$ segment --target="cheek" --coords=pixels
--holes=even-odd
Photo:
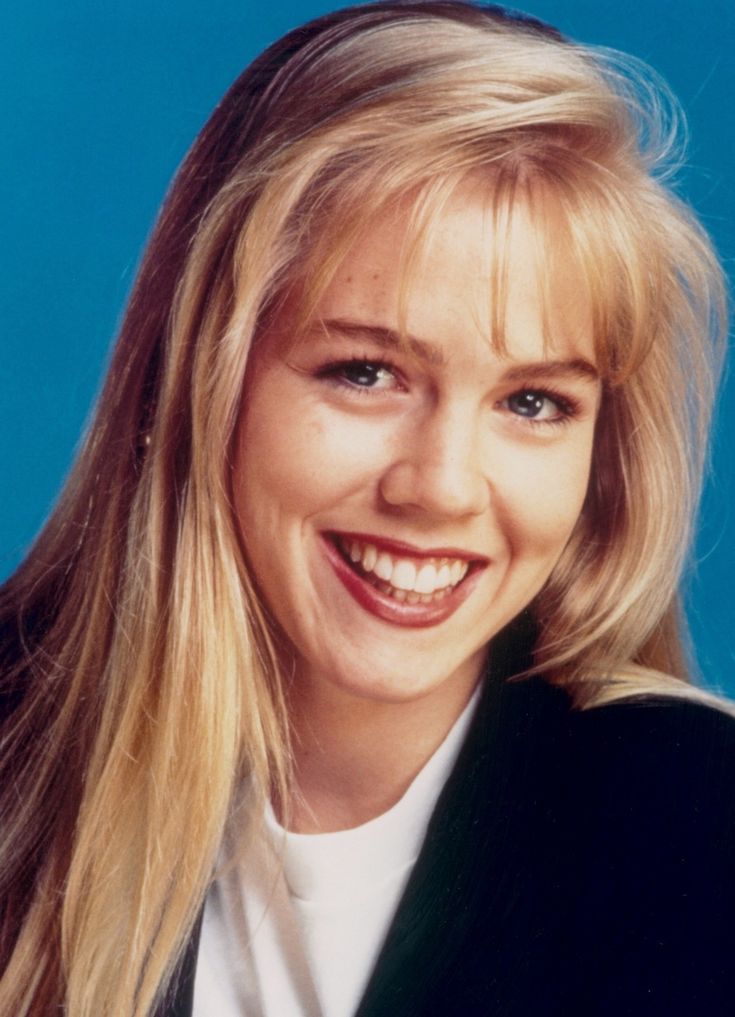
[[[339,505],[343,500],[364,495],[379,474],[388,443],[382,430],[359,418],[333,412],[323,403],[293,392],[294,398],[283,398],[283,385],[277,393],[268,385],[261,385],[251,400],[240,424],[233,476],[236,509],[245,540],[254,527],[261,533],[272,533],[274,526],[287,520],[297,523],[316,513]]]
[[[549,448],[537,450],[508,464],[508,481],[503,496],[498,500],[511,545],[517,552],[555,558],[562,550],[574,528],[583,506],[588,485],[590,454],[589,443],[578,443],[573,449],[555,450]]]
[[[280,420],[272,420],[273,414],[260,415],[257,404],[251,407],[240,425],[233,475],[233,482],[236,510],[246,544],[253,531],[257,531],[260,539],[268,533],[269,521],[274,524],[278,516],[290,514],[307,499],[319,474],[312,454],[313,442],[309,440],[308,429],[294,427],[288,415],[280,415]]]

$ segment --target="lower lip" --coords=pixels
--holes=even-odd
[[[361,607],[382,620],[399,626],[421,628],[439,625],[451,616],[470,595],[483,569],[478,569],[469,575],[449,593],[439,600],[428,603],[410,604],[398,601],[380,591],[351,568],[331,540],[325,536],[324,541],[329,561],[338,578]]]

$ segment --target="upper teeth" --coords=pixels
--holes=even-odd
[[[402,557],[396,557],[383,550],[378,550],[374,545],[342,540],[342,547],[354,563],[359,564],[365,572],[373,573],[380,579],[397,589],[424,595],[457,585],[465,575],[468,569],[468,563],[462,560],[445,558],[433,559],[413,559]]]

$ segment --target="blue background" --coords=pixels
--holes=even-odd
[[[331,9],[334,3],[287,2],[265,5],[229,0],[124,0],[65,0],[33,0],[5,8],[2,64],[7,102],[0,145],[3,222],[0,275],[0,310],[3,328],[0,374],[0,449],[6,486],[0,504],[0,578],[12,571],[47,515],[67,471],[95,395],[140,254],[166,186],[188,146],[223,91],[254,54],[295,24]],[[523,8],[555,24],[573,38],[626,50],[650,62],[668,81],[688,112],[692,138],[681,187],[710,230],[732,276],[735,253],[735,187],[733,183],[735,72],[735,7],[730,0],[714,0],[702,6],[670,0],[620,0],[613,4],[583,0],[528,0]],[[735,626],[731,576],[735,565],[734,470],[729,439],[735,428],[735,376],[724,389],[688,601],[702,670],[709,685],[735,694]]]

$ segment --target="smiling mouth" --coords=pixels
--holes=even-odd
[[[342,535],[332,534],[331,539],[344,561],[354,573],[381,593],[397,602],[412,605],[436,603],[451,595],[473,569],[473,563],[465,559],[440,555],[433,557],[414,557],[410,555],[393,553],[368,541]]]

